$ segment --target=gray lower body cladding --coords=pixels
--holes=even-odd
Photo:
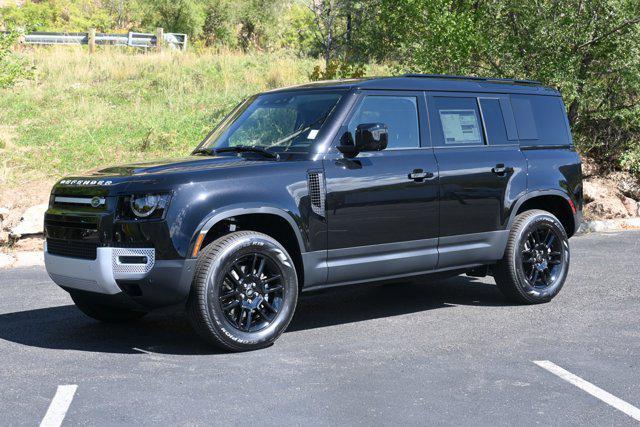
[[[475,266],[494,263],[503,256],[509,234],[508,230],[496,231],[401,242],[310,252],[302,254],[305,267],[305,289],[314,289],[362,282],[392,279],[409,276],[421,275],[450,270],[471,268]]]
[[[185,300],[189,293],[195,269],[195,259],[179,260],[156,260],[152,249],[98,248],[95,261],[59,256],[48,253],[45,246],[45,265],[49,275],[53,281],[65,290],[94,296],[97,301],[120,306],[127,305],[152,308],[170,305]],[[127,264],[119,261],[124,257],[133,257],[142,258],[142,262]]]

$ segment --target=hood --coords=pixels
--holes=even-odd
[[[192,174],[202,172],[209,176],[213,170],[221,170],[254,165],[258,163],[264,163],[264,160],[249,159],[241,156],[192,156],[189,157],[159,160],[149,162],[135,163],[96,169],[77,176],[66,177],[58,182],[52,190],[52,194],[83,195],[111,195],[134,189],[139,187],[151,190],[155,188],[168,188],[193,176]]]
[[[164,174],[194,172],[205,170],[240,166],[245,164],[254,162],[242,157],[231,156],[205,157],[190,156],[190,157],[167,159],[162,159],[150,162],[135,163],[104,168],[97,169],[89,172],[82,177],[86,178],[124,177]]]

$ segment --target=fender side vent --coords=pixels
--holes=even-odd
[[[324,176],[322,171],[308,171],[308,185],[311,207],[314,213],[323,217],[325,216],[325,195]]]

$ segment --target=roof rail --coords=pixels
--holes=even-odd
[[[455,79],[465,80],[482,81],[490,82],[507,83],[521,84],[536,85],[541,85],[541,82],[532,80],[509,79],[507,78],[491,78],[485,77],[467,76],[451,75],[429,74],[403,74],[404,77],[426,78]]]

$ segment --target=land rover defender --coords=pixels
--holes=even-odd
[[[64,178],[53,187],[45,222],[45,264],[51,279],[68,292],[80,311],[100,321],[122,322],[137,319],[154,308],[183,303],[196,332],[213,344],[236,352],[271,345],[290,324],[300,292],[351,284],[386,281],[438,273],[492,275],[503,294],[512,302],[528,304],[548,302],[559,293],[567,275],[570,257],[569,240],[580,224],[583,203],[581,165],[573,144],[564,104],[559,91],[531,81],[428,75],[321,82],[260,93],[242,102],[185,158],[103,168],[84,175]]]

